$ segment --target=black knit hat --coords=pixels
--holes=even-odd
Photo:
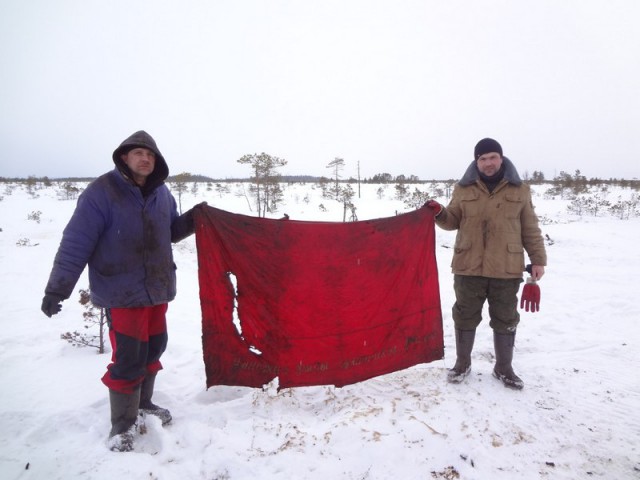
[[[499,153],[502,157],[503,151],[501,146],[496,140],[489,138],[484,138],[477,143],[474,150],[474,157],[476,161],[478,158],[485,154],[493,152]]]

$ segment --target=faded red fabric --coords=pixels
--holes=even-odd
[[[441,307],[435,251],[434,214],[426,208],[389,218],[347,223],[310,222],[264,219],[235,214],[207,206],[195,210],[196,236],[199,266],[200,295],[203,319],[203,348],[207,387],[215,385],[263,386],[278,376],[279,388],[329,384],[342,386],[444,357]],[[241,331],[234,324],[235,303]]]

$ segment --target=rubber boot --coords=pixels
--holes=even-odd
[[[524,382],[514,373],[512,366],[513,353],[515,341],[515,333],[498,333],[494,331],[494,344],[496,363],[493,372],[494,377],[501,380],[505,387],[520,390],[524,387]]]
[[[456,354],[457,358],[454,367],[448,371],[447,378],[449,383],[460,383],[468,376],[471,371],[471,354],[473,347],[475,338],[476,330],[463,330],[455,329],[456,347]]]
[[[113,390],[109,390],[111,413],[111,421],[112,427],[109,436],[108,444],[111,451],[125,452],[132,451],[137,417],[138,419],[138,407],[140,399],[140,388],[138,387],[130,394],[121,393]]]
[[[172,421],[172,417],[169,410],[158,406],[152,403],[151,399],[153,395],[156,374],[148,374],[142,383],[139,408],[142,413],[157,416],[161,421],[164,426]]]

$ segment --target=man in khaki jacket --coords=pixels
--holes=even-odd
[[[532,277],[538,281],[543,275],[547,259],[543,240],[532,202],[529,186],[522,182],[512,162],[502,155],[502,147],[494,139],[486,138],[477,143],[474,151],[475,159],[455,187],[449,204],[446,208],[434,201],[429,201],[427,206],[435,210],[437,225],[446,230],[458,230],[452,261],[456,299],[452,312],[455,328],[457,361],[448,374],[448,382],[461,383],[471,370],[471,355],[477,326],[481,323],[483,304],[488,301],[491,326],[493,330],[496,361],[493,373],[505,386],[521,390],[525,383],[513,372],[512,361],[516,329],[520,319],[517,307],[517,296],[525,267],[524,252],[526,251],[532,264]]]

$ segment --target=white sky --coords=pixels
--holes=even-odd
[[[376,0],[285,1],[253,0],[206,1],[130,0],[0,0],[0,176],[96,176],[112,168],[111,153],[124,138],[142,128],[155,138],[173,173],[188,172],[218,177],[249,176],[249,168],[236,162],[241,156],[262,151],[289,161],[280,173],[329,175],[326,165],[337,156],[346,160],[345,176],[356,176],[358,161],[363,178],[382,172],[418,176],[422,179],[459,178],[471,160],[474,144],[486,135],[497,139],[521,173],[542,170],[547,178],[578,169],[588,177],[640,178],[640,0],[521,1],[515,0],[436,1]]]

